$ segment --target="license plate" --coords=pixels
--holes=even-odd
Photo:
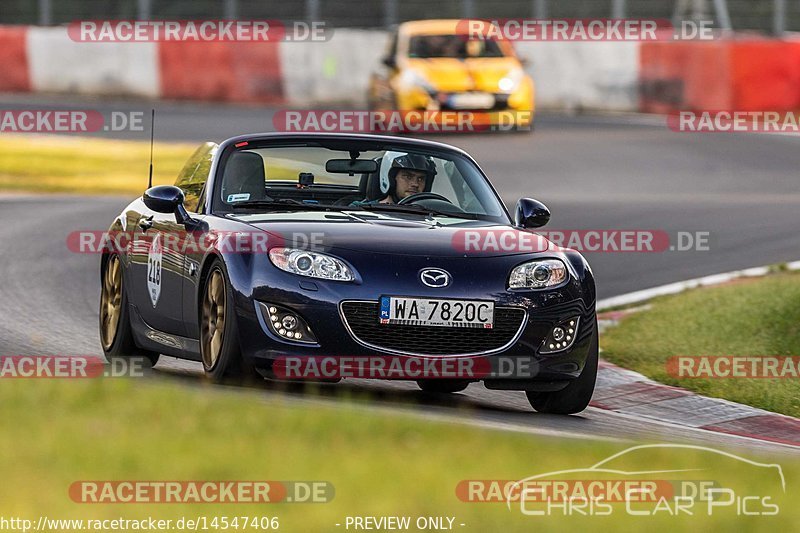
[[[450,96],[449,105],[451,108],[458,109],[491,109],[495,104],[495,98],[493,94],[476,92],[477,93],[466,93],[454,94]]]
[[[381,324],[392,324],[447,327],[480,328],[489,329],[493,328],[494,302],[490,301],[397,297],[383,296],[380,300],[380,314],[379,319]]]

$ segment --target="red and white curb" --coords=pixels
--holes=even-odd
[[[702,396],[683,389],[658,383],[640,374],[601,360],[595,392],[591,403],[593,407],[693,428],[800,447],[800,419],[779,414],[721,399]],[[620,318],[632,311],[614,311],[602,313],[603,309],[617,306],[643,302],[657,296],[676,293],[690,288],[719,284],[743,277],[763,276],[769,272],[768,266],[695,279],[619,296],[598,302],[599,319],[601,330],[616,323]],[[786,265],[789,270],[800,270],[800,260]]]
[[[680,388],[666,385],[653,381],[637,373],[601,360],[594,396],[590,405],[594,407],[643,418],[648,418],[683,426],[784,444],[800,446],[800,420],[771,412],[721,399],[705,397]]]

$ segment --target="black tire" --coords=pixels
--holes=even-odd
[[[578,378],[574,380],[564,389],[554,392],[537,392],[527,391],[526,394],[530,404],[537,412],[555,414],[573,414],[581,412],[588,406],[594,391],[597,375],[599,357],[598,352],[598,329],[595,321],[590,350],[584,368]]]
[[[155,366],[161,354],[140,348],[134,342],[130,321],[130,311],[121,260],[119,255],[115,253],[109,255],[107,259],[103,261],[101,271],[101,292],[99,316],[99,330],[102,348],[106,359],[110,362],[114,359],[129,360],[134,357],[141,357],[145,366]],[[118,268],[118,289],[119,293],[118,308],[118,319],[115,327],[109,327],[109,333],[104,333],[107,327],[109,298],[111,296],[108,292],[110,288],[107,284],[107,277],[113,268]]]
[[[466,389],[470,382],[469,380],[445,379],[428,379],[426,380],[417,380],[417,383],[421,390],[430,393],[453,393],[460,392]]]
[[[217,258],[212,263],[204,277],[199,309],[200,329],[200,341],[201,357],[206,377],[216,383],[243,383],[262,379],[252,366],[243,359],[240,347],[238,328],[235,317],[233,293],[226,270],[222,261]],[[220,346],[216,355],[212,353],[212,345],[209,337],[215,330],[209,322],[205,307],[215,276],[219,276],[223,285],[224,303],[224,320],[222,325]]]

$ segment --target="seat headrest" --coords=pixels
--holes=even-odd
[[[257,153],[244,151],[232,153],[226,165],[223,178],[223,200],[228,201],[228,196],[235,194],[249,194],[248,200],[261,200],[265,198],[265,171],[263,158]]]
[[[360,191],[365,199],[369,201],[380,200],[384,199],[387,195],[380,190],[380,177],[382,158],[376,158],[377,167],[375,172],[364,174],[360,183]]]

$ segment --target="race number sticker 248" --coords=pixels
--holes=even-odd
[[[162,267],[162,256],[163,252],[161,240],[161,235],[157,234],[154,238],[151,244],[148,255],[147,284],[149,293],[153,307],[156,307],[161,291]]]

